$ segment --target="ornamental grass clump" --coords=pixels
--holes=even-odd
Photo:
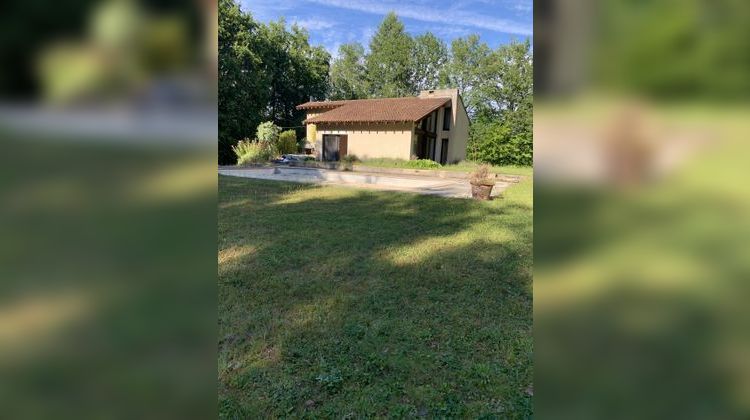
[[[473,171],[470,177],[470,183],[472,187],[472,197],[481,200],[490,200],[491,192],[495,184],[494,176],[491,173],[489,164],[482,164],[474,171]]]
[[[248,139],[242,139],[232,148],[237,158],[237,165],[242,165],[254,163],[260,163],[267,162],[274,158],[277,154],[274,145],[268,142],[260,142]]]

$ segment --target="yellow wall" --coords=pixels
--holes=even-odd
[[[318,123],[317,127],[316,140],[316,152],[319,156],[322,146],[322,139],[324,134],[346,134],[348,138],[348,154],[354,154],[361,159],[376,158],[386,158],[409,159],[412,145],[413,123],[365,124],[328,124]]]
[[[307,124],[306,127],[306,137],[307,141],[314,144],[315,143],[316,133],[316,125],[314,124]],[[306,118],[312,118],[315,116],[319,115],[319,112],[308,112]]]

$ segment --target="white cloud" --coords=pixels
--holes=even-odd
[[[443,9],[425,6],[416,6],[403,4],[403,2],[397,3],[372,2],[360,0],[306,0],[317,4],[374,14],[382,15],[394,10],[399,16],[427,22],[466,26],[485,29],[497,32],[529,36],[533,35],[532,25],[494,17],[458,10],[447,11]]]
[[[329,29],[336,25],[336,23],[332,21],[314,18],[307,19],[294,19],[293,22],[302,27],[310,31]]]

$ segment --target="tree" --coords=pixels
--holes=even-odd
[[[219,0],[219,163],[232,164],[236,158],[230,147],[240,139],[250,136],[261,121],[269,120],[284,127],[300,126],[305,113],[295,109],[296,105],[312,99],[323,99],[327,90],[330,56],[324,48],[310,46],[307,32],[295,25],[288,29],[283,19],[266,25],[254,21],[249,13],[243,12],[233,0]]]
[[[231,148],[238,140],[251,134],[255,128],[264,118],[264,113],[268,98],[270,80],[264,69],[263,62],[264,50],[269,47],[259,35],[259,27],[250,14],[242,12],[237,4],[230,0],[219,0],[218,68],[218,102],[219,134],[218,159],[221,164],[233,163],[236,158]]]
[[[358,43],[352,43],[350,44],[344,44],[339,47],[338,56],[332,63],[330,73],[330,78],[329,99],[359,99],[367,97],[368,89],[366,84],[365,69],[365,52],[363,46]]]
[[[370,43],[370,53],[366,58],[366,69],[371,95],[375,97],[395,97],[411,95],[416,91],[411,82],[411,55],[413,40],[405,31],[404,25],[399,20],[395,13],[390,12],[381,23],[377,32],[373,37]]]
[[[522,43],[514,41],[508,44],[501,46],[490,54],[482,71],[482,82],[477,86],[476,95],[478,100],[483,103],[482,111],[494,116],[520,111],[526,107],[530,107],[533,95],[533,66],[529,39]]]
[[[492,51],[485,43],[481,42],[478,35],[471,35],[466,38],[459,38],[454,40],[451,45],[450,61],[448,67],[448,84],[452,87],[458,88],[462,96],[465,106],[470,117],[474,117],[479,109],[485,106],[482,102],[481,97],[477,94],[478,88],[482,82],[488,59]]]
[[[304,117],[304,113],[295,109],[297,105],[307,101],[311,98],[320,100],[324,99],[327,90],[330,56],[323,47],[313,47],[309,45],[309,37],[307,31],[294,24],[288,31],[283,18],[276,22],[272,22],[261,29],[271,47],[265,59],[265,71],[270,77],[269,99],[266,117],[283,126],[299,126]]]
[[[446,65],[448,61],[448,53],[446,44],[430,32],[414,37],[412,56],[412,64],[411,83],[416,92],[423,90],[434,89],[445,86],[447,82],[447,72]]]
[[[530,41],[520,43],[515,41],[501,46],[482,59],[481,66],[476,69],[478,76],[471,88],[471,100],[474,104],[473,121],[469,143],[469,158],[495,164],[532,165],[533,97],[533,63],[530,50]]]

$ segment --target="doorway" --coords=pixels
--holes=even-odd
[[[347,155],[348,149],[348,135],[333,135],[325,134],[323,136],[323,140],[322,161],[339,161],[342,157]]]

